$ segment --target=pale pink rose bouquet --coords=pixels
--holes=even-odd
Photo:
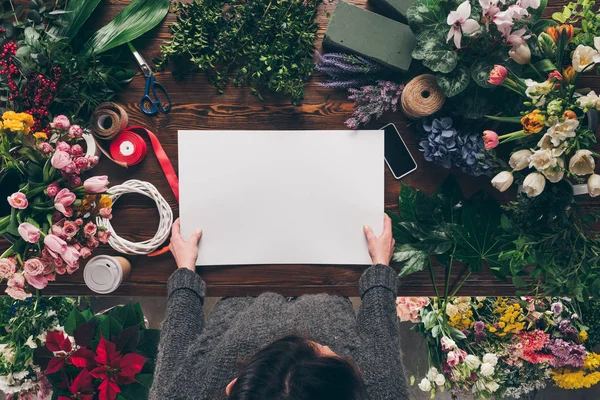
[[[2,127],[0,135],[0,182],[6,201],[0,214],[0,235],[5,236],[11,246],[0,255],[0,283],[6,282],[6,293],[16,299],[24,299],[31,296],[34,289],[43,289],[59,275],[77,271],[80,258],[87,258],[98,245],[108,241],[109,232],[94,223],[97,214],[110,219],[112,211],[112,200],[105,193],[109,183],[106,176],[97,176],[83,180],[82,175],[98,164],[98,156],[86,155],[82,143],[83,130],[77,125],[72,125],[66,116],[57,116],[47,130],[35,133],[30,131],[33,120],[28,114],[9,111],[2,116]]]

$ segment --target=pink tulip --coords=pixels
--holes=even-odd
[[[489,83],[497,86],[502,84],[507,77],[508,75],[508,71],[505,66],[499,65],[494,65],[494,67],[490,73],[490,76],[488,82]]]
[[[52,198],[56,196],[60,190],[60,188],[57,183],[53,183],[49,185],[46,190],[47,195]]]
[[[54,118],[52,123],[50,125],[52,128],[57,129],[65,129],[63,130],[69,129],[70,125],[70,123],[69,118],[64,115],[59,115]]]
[[[106,192],[108,187],[109,182],[107,176],[97,176],[89,178],[85,181],[83,185],[86,192],[94,194],[102,193]]]
[[[34,276],[41,275],[43,274],[46,267],[46,266],[43,261],[38,258],[33,258],[26,260],[23,264],[23,269],[26,274],[27,275]]]
[[[26,209],[28,205],[28,201],[26,196],[24,193],[20,192],[16,192],[7,198],[7,200],[11,207],[15,208],[16,209]]]
[[[83,133],[83,132],[82,128],[78,125],[72,125],[69,129],[69,136],[73,138],[81,137]]]
[[[76,195],[68,190],[69,189],[64,188],[55,196],[54,201],[54,207],[65,216],[70,216],[66,214],[72,214],[72,210],[66,208],[71,206],[76,199]]]
[[[30,223],[24,222],[19,225],[18,230],[19,235],[27,242],[31,243],[35,243],[39,240],[40,236],[40,230],[36,227]]]
[[[71,161],[63,168],[64,173],[67,174],[75,174],[80,172],[77,168],[75,162]]]
[[[45,247],[54,258],[57,258],[65,252],[67,248],[67,244],[64,240],[57,236],[53,234],[48,234],[44,239],[44,243]]]
[[[485,130],[483,133],[483,137],[485,148],[486,150],[490,150],[496,148],[499,144],[499,138],[496,132],[489,130]]]
[[[46,276],[42,275],[31,275],[27,273],[25,273],[25,278],[29,284],[30,285],[35,288],[39,290],[43,289],[47,286],[48,282],[48,278]]]
[[[68,153],[63,151],[57,150],[53,155],[51,159],[51,163],[53,167],[60,170],[67,166],[71,161],[71,157]]]
[[[553,70],[555,71],[550,72],[548,76],[548,80],[555,79],[559,81],[562,81],[563,79],[562,74],[557,70]]]
[[[71,147],[68,143],[61,141],[56,144],[56,146],[57,150],[69,153],[71,149]]]
[[[80,253],[76,250],[74,246],[67,246],[66,250],[61,255],[63,259],[67,264],[69,266],[75,266],[78,261],[80,257]]]

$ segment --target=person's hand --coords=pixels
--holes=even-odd
[[[389,265],[391,259],[394,251],[395,241],[392,235],[392,223],[390,217],[384,213],[384,228],[382,234],[378,237],[374,234],[371,228],[367,225],[364,226],[364,231],[368,244],[368,250],[374,265],[377,264]]]
[[[182,237],[180,231],[180,220],[179,218],[172,224],[172,234],[169,247],[175,259],[178,268],[186,268],[195,271],[195,266],[198,255],[198,245],[202,235],[202,231],[199,230],[192,234],[188,241],[185,241]]]

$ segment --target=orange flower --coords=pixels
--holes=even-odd
[[[41,131],[33,134],[34,138],[38,140],[47,140],[48,138],[46,133]]]
[[[112,208],[112,201],[111,197],[106,195],[102,195],[100,200],[99,203],[99,207],[102,208]]]
[[[573,67],[571,66],[569,66],[563,70],[562,74],[564,82],[569,83],[573,83],[575,76],[575,71]]]
[[[523,127],[524,133],[528,135],[539,133],[544,127],[545,116],[537,109],[532,112],[524,116],[521,120]]]
[[[577,118],[577,116],[575,112],[571,110],[568,110],[564,112],[562,116],[565,119],[569,119],[576,120]]]
[[[566,43],[570,42],[574,36],[574,27],[570,24],[564,24],[554,27],[548,27],[545,32],[552,37],[555,43],[557,43],[563,31],[566,36]]]

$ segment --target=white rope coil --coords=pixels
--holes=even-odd
[[[164,198],[152,183],[136,180],[128,180],[122,184],[113,187],[108,190],[114,203],[124,194],[133,193],[137,193],[148,197],[154,200],[157,206],[160,219],[158,230],[153,238],[142,242],[134,242],[126,240],[117,235],[109,220],[98,216],[96,221],[98,226],[104,226],[111,234],[108,243],[112,248],[121,253],[133,255],[143,255],[151,253],[159,248],[166,240],[169,236],[173,220],[173,216],[172,209]]]

